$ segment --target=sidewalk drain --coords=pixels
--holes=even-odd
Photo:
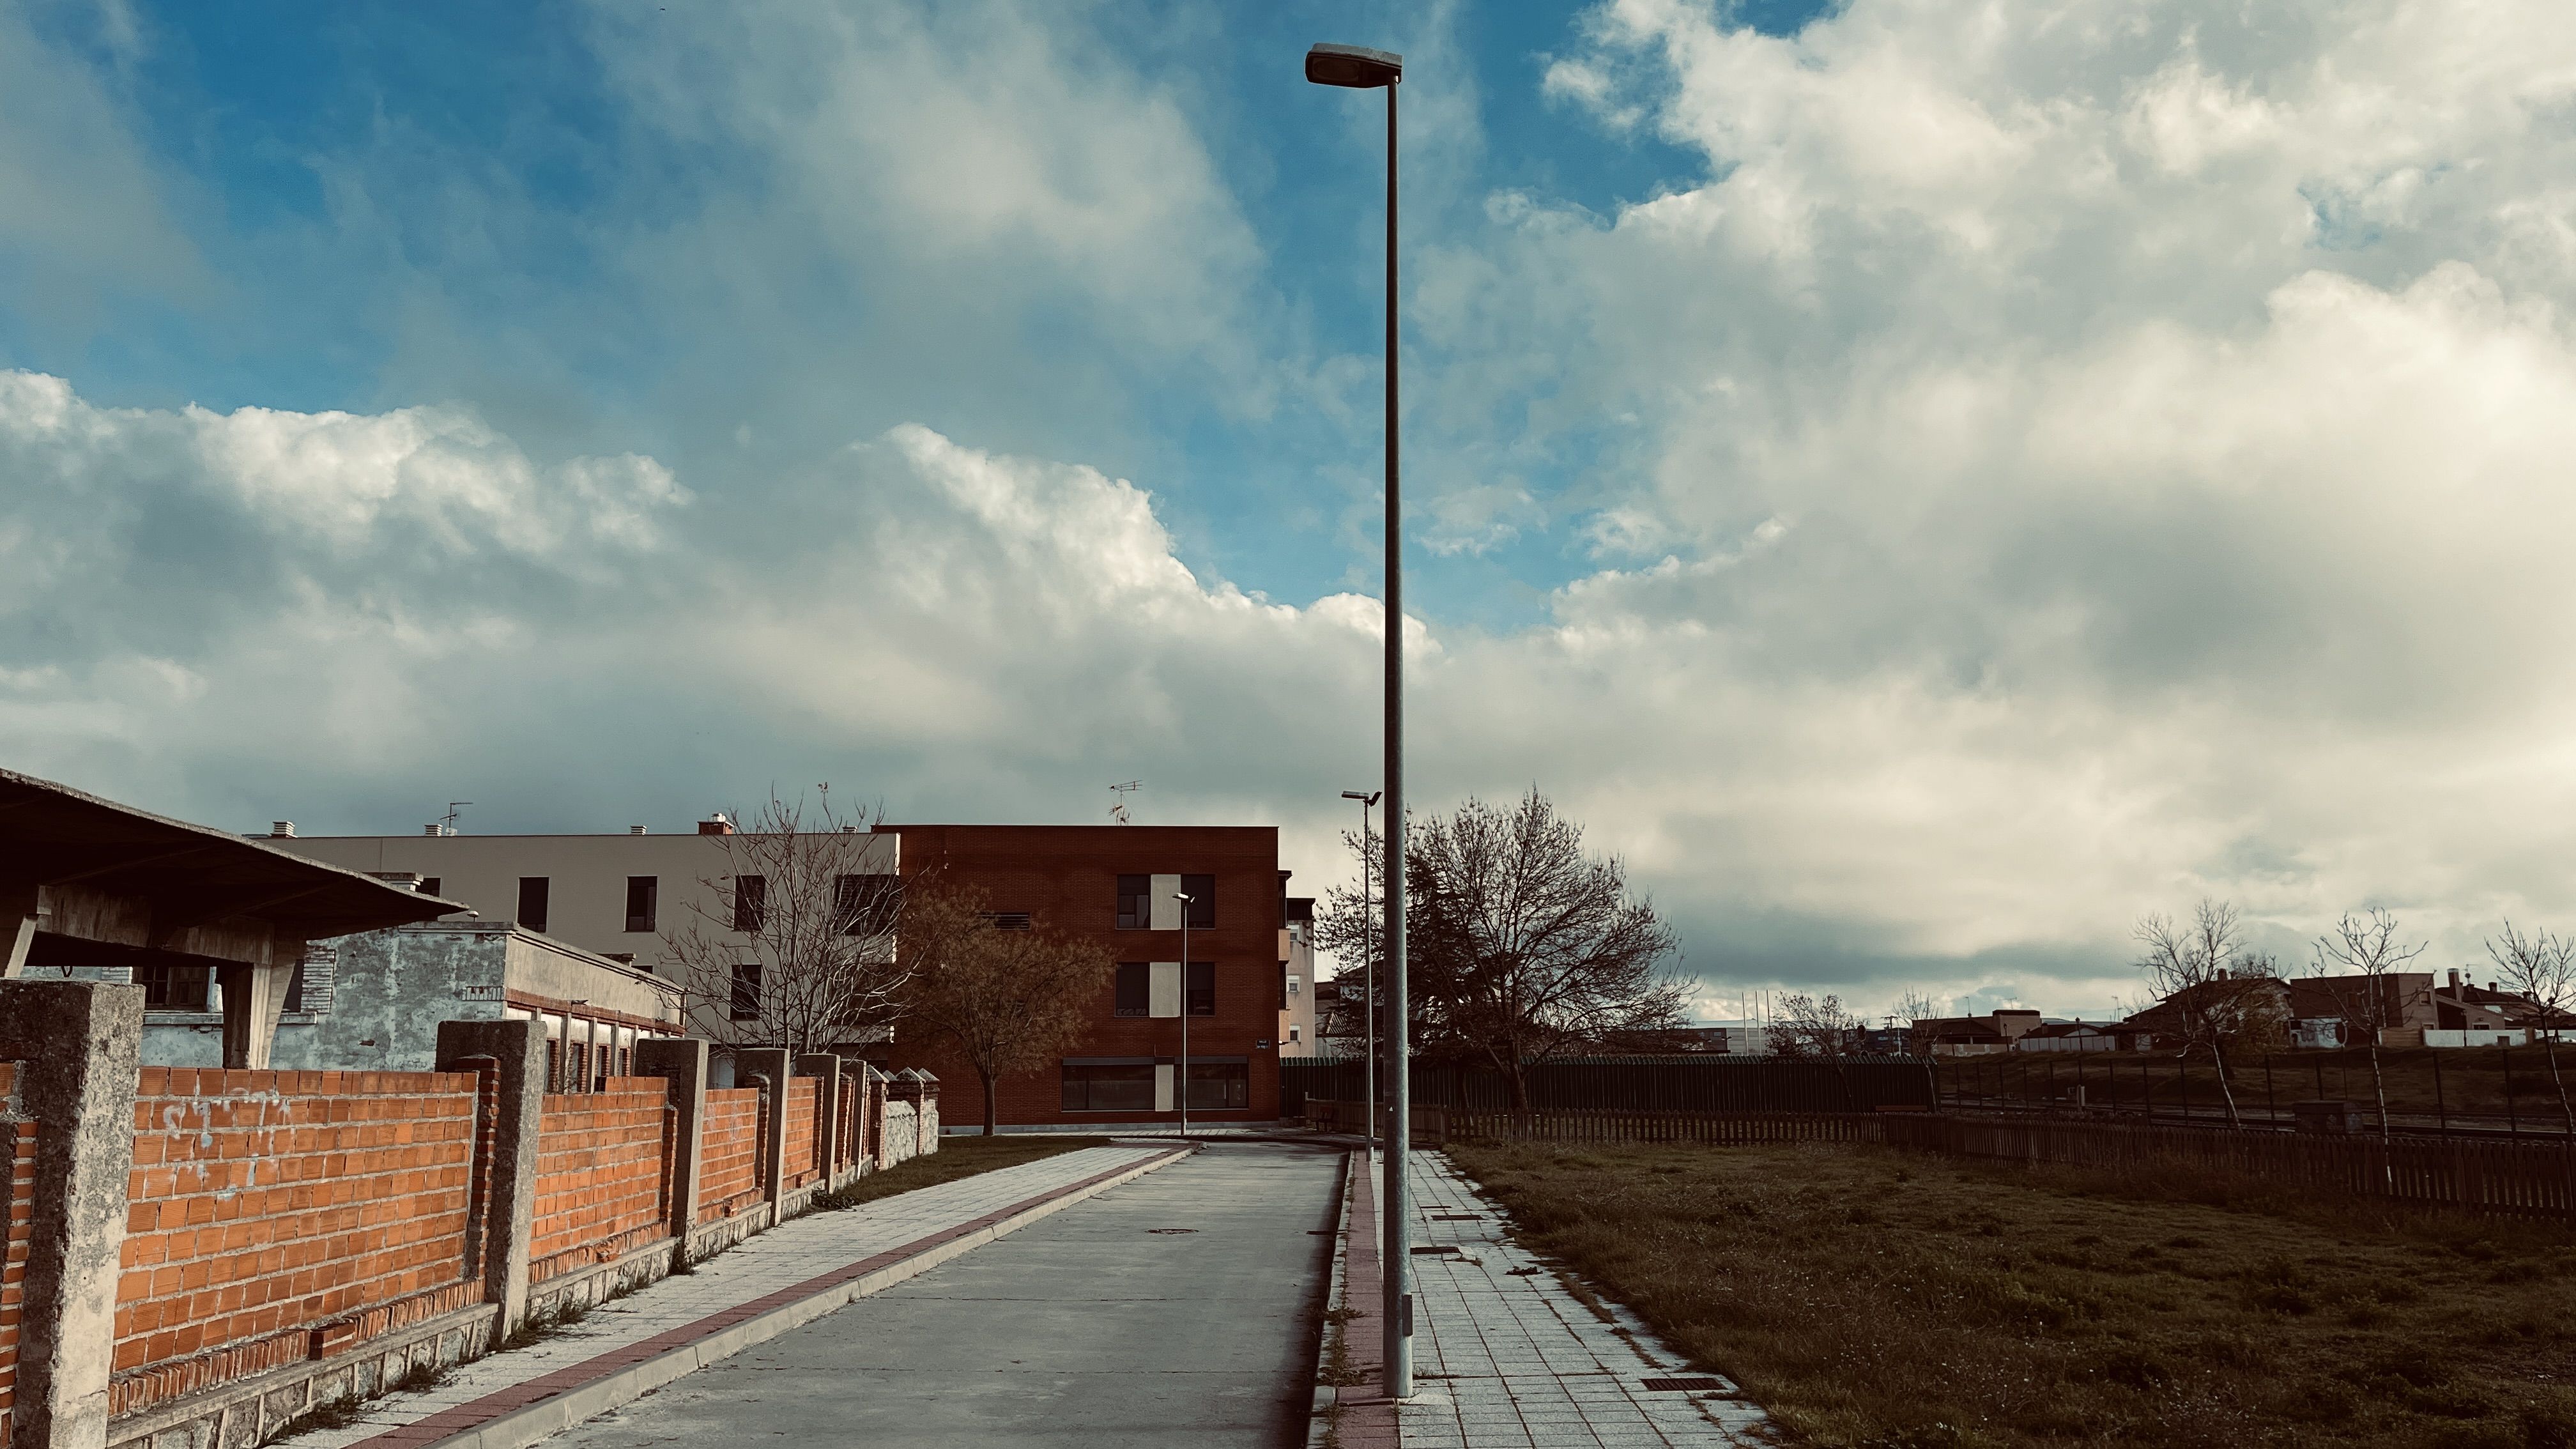
[[[1712,1377],[1678,1377],[1674,1378],[1649,1378],[1641,1381],[1644,1389],[1651,1392],[1690,1391],[1725,1391],[1729,1388],[1724,1380]]]
[[[1409,1249],[1413,1255],[1456,1255],[1460,1250],[1456,1245],[1434,1245],[1416,1246]]]
[[[1167,1227],[1145,1230],[1153,1234],[1168,1235],[1191,1234],[1197,1232],[1197,1229],[1182,1227]]]
[[[1441,1213],[1432,1215],[1431,1221],[1481,1221],[1482,1217],[1478,1214],[1448,1213]]]

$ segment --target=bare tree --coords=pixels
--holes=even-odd
[[[1535,789],[1507,810],[1471,798],[1446,819],[1434,817],[1410,831],[1407,854],[1411,969],[1426,1026],[1501,1071],[1514,1113],[1529,1111],[1527,1067],[1585,1043],[1681,1024],[1682,985],[1662,968],[1677,942],[1648,902],[1627,895],[1622,861],[1585,854],[1579,825],[1561,818]]]
[[[1765,1041],[1773,1055],[1797,1058],[1838,1058],[1853,1054],[1865,1026],[1861,1020],[1844,1008],[1837,995],[1826,995],[1819,1001],[1802,992],[1788,994],[1781,999],[1777,1015]]]
[[[2361,921],[2346,912],[2331,931],[2317,938],[2312,946],[2319,987],[2329,995],[2346,1030],[2361,1036],[2367,1048],[2383,1141],[2390,1136],[2380,1047],[2383,1033],[2402,1019],[2404,1003],[2399,999],[2392,976],[2426,949],[2428,943],[2398,944],[2399,919],[2385,909],[2373,907]]]
[[[1940,1006],[1927,993],[1917,989],[1910,989],[1900,996],[1891,1013],[1894,1018],[1908,1023],[1935,1018],[1941,1015]]]
[[[2251,950],[2244,941],[2241,918],[2231,904],[2203,899],[2187,925],[2157,914],[2141,918],[2132,932],[2143,950],[2137,965],[2182,1044],[2179,1054],[2186,1062],[2195,1051],[2205,1052],[2213,1062],[2230,1126],[2243,1125],[2232,1089],[2230,1057],[2276,1045],[2286,1025],[2285,995],[2274,959]]]
[[[720,1043],[737,1046],[782,1045],[799,1052],[881,1034],[895,1017],[908,968],[898,961],[894,936],[904,884],[891,872],[887,838],[872,833],[877,814],[843,815],[832,803],[827,785],[814,808],[776,796],[732,832],[718,837],[723,869],[700,880],[704,889],[664,936],[666,950],[679,969],[687,1021]]]
[[[2501,941],[2490,939],[2485,947],[2498,967],[2502,984],[2538,1008],[2538,1024],[2548,1065],[2570,1136],[2576,1136],[2576,1115],[2555,1054],[2559,1034],[2557,1024],[2576,1000],[2576,943],[2543,930],[2528,937],[2517,931],[2508,920],[2504,922]]]
[[[985,1135],[997,1131],[997,1083],[1006,1075],[1045,1065],[1082,1037],[1109,989],[1116,962],[1104,947],[1064,936],[1035,921],[1029,929],[998,929],[982,891],[934,887],[912,891],[903,908],[901,954],[910,973],[903,994],[906,1025],[947,1040],[981,1078]]]

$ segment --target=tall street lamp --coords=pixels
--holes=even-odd
[[[1363,817],[1363,918],[1363,987],[1365,1048],[1364,1053],[1364,1141],[1372,1152],[1376,1144],[1376,1016],[1378,1005],[1373,979],[1374,955],[1370,940],[1370,885],[1365,857],[1369,840],[1369,810],[1378,802],[1381,792],[1346,791],[1341,798],[1361,802]]]
[[[1304,71],[1309,82],[1351,88],[1387,90],[1387,151],[1384,450],[1385,542],[1384,655],[1384,794],[1389,823],[1384,867],[1388,885],[1385,938],[1389,970],[1386,1009],[1388,1123],[1379,1209],[1382,1223],[1384,1394],[1400,1400],[1413,1396],[1411,1353],[1412,1305],[1406,1183],[1409,1142],[1409,1107],[1404,858],[1406,826],[1402,789],[1402,635],[1398,396],[1398,239],[1397,94],[1403,67],[1400,55],[1361,47],[1317,44],[1307,54]]]
[[[1182,904],[1180,964],[1180,1047],[1177,1092],[1180,1136],[1186,1140],[1188,1116],[1189,1019],[1192,1011],[1191,966],[1188,948],[1192,895],[1176,891],[1171,898]]]

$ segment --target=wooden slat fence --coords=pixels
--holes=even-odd
[[[2576,1217],[2576,1150],[2563,1144],[2426,1137],[2293,1133],[1945,1113],[1726,1113],[1567,1112],[1526,1114],[1452,1112],[1444,1125],[1451,1138],[1587,1143],[1680,1143],[1738,1145],[1816,1141],[1872,1143],[1966,1157],[2131,1171],[2213,1172],[2313,1192],[2525,1216]]]

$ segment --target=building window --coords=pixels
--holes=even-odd
[[[844,874],[835,877],[835,917],[842,935],[882,935],[893,932],[900,902],[899,888],[894,877],[883,874]]]
[[[543,933],[547,930],[550,889],[550,877],[521,877],[518,883],[517,924],[528,930]]]
[[[1122,962],[1116,966],[1114,1016],[1142,1018],[1150,1015],[1151,997],[1151,973],[1150,962]]]
[[[440,877],[432,876],[427,876],[422,878],[416,893],[432,896],[439,896],[442,892],[442,882]]]
[[[1302,1040],[1300,1026],[1292,1024],[1289,1029],[1288,1040],[1291,1045],[1299,1044]]]
[[[282,1008],[284,1012],[299,1013],[305,1011],[306,967],[304,960],[300,955],[291,971]]]
[[[658,878],[654,876],[631,876],[627,878],[625,930],[630,933],[653,932],[656,928]]]
[[[737,963],[732,967],[730,1013],[733,1021],[757,1021],[761,1016],[762,979],[763,967],[758,963]]]
[[[983,912],[983,917],[993,929],[1011,931],[1027,931],[1033,929],[1033,918],[1030,912]]]
[[[1292,997],[1299,995],[1301,991],[1301,978],[1298,974],[1292,973],[1286,977],[1286,994]]]
[[[1151,876],[1139,874],[1122,874],[1117,877],[1116,894],[1116,929],[1148,929],[1150,925],[1150,898]]]
[[[1215,927],[1215,877],[1211,874],[1183,874],[1181,878],[1181,892],[1191,898],[1186,907],[1187,922],[1191,929],[1209,929]]]
[[[765,923],[766,880],[764,875],[746,874],[734,878],[733,929],[739,932],[758,933]]]
[[[1213,1016],[1215,1012],[1215,964],[1208,962],[1191,962],[1188,967],[1187,1011],[1190,1016]]]
[[[1249,1105],[1249,1066],[1247,1057],[1208,1059],[1193,1058],[1188,1065],[1188,1106],[1193,1110],[1246,1109]]]
[[[145,987],[145,1008],[152,1011],[204,1012],[208,1010],[211,968],[200,965],[170,964],[145,964],[133,968],[132,981]]]
[[[1062,1065],[1061,1110],[1068,1112],[1103,1111],[1152,1112],[1155,1106],[1155,1066],[1151,1058],[1125,1058],[1117,1059],[1066,1059]]]

